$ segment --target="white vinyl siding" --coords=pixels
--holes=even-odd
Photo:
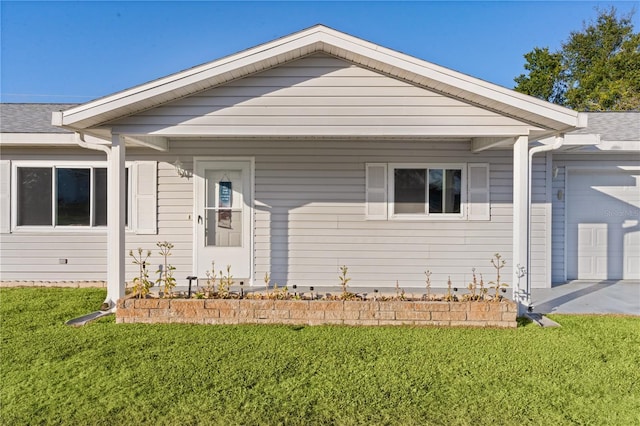
[[[126,233],[126,250],[151,249],[153,266],[159,262],[156,243],[165,240],[174,244],[172,260],[179,285],[192,273],[193,233],[193,179],[179,177],[172,164],[179,155],[186,170],[193,170],[193,156],[238,157],[253,157],[255,161],[254,266],[257,286],[266,272],[271,272],[273,282],[308,286],[336,286],[339,265],[348,265],[352,286],[373,286],[392,288],[397,280],[402,287],[423,291],[425,269],[433,270],[433,287],[444,287],[449,274],[456,286],[465,286],[471,278],[471,268],[476,268],[487,281],[494,278],[489,261],[493,253],[500,252],[511,266],[512,228],[512,154],[510,150],[470,153],[470,142],[432,141],[392,141],[236,140],[230,141],[185,139],[170,141],[170,152],[164,153],[129,149],[130,161],[157,161],[157,234],[140,235],[130,232]],[[366,165],[416,162],[444,164],[473,162],[490,164],[490,221],[373,221],[366,218]],[[7,235],[0,248],[3,279],[77,280],[106,279],[106,233],[54,233],[39,232]],[[137,272],[134,265],[126,261],[126,278],[129,282]],[[68,258],[68,265],[58,265],[58,258]]]
[[[348,265],[353,286],[367,286],[394,287],[396,279],[404,287],[422,288],[425,269],[434,271],[434,285],[445,286],[448,274],[460,287],[471,278],[471,268],[476,267],[488,280],[493,272],[488,261],[498,251],[510,261],[512,239],[511,210],[512,175],[510,150],[471,154],[467,142],[416,142],[296,141],[275,141],[271,140],[237,141],[178,140],[171,142],[172,157],[179,155],[183,162],[191,161],[190,156],[240,157],[251,156],[255,159],[255,210],[254,254],[256,285],[261,285],[261,278],[268,271],[277,284],[319,285],[328,286],[337,285],[336,271],[339,265]],[[426,222],[367,220],[366,165],[415,161],[445,163],[479,159],[491,164],[491,221],[466,222],[458,219]],[[177,219],[165,223],[165,208],[187,213],[179,203],[191,203],[192,188],[188,179],[171,178],[179,184],[164,185],[160,167],[159,189],[159,233],[168,233],[167,226],[171,226],[171,233],[181,238],[192,231],[192,222],[179,214],[171,215]],[[176,276],[188,275],[188,270],[178,269]]]
[[[549,288],[551,285],[550,278],[551,274],[550,267],[550,254],[547,246],[551,243],[548,228],[551,223],[549,204],[551,201],[547,199],[547,190],[546,186],[552,183],[547,181],[549,175],[547,172],[547,163],[545,154],[539,154],[533,158],[531,179],[532,177],[531,186],[532,190],[531,194],[530,229],[530,260],[529,269],[530,283],[533,288]]]
[[[374,135],[383,136],[446,135],[468,137],[528,134],[530,126],[516,120],[413,85],[320,53],[224,85],[114,122],[114,130],[122,133],[133,132],[151,132],[157,135],[174,135],[265,136],[275,137],[308,135],[323,136],[353,136]]]

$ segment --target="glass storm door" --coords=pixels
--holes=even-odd
[[[251,277],[252,254],[251,243],[251,208],[252,204],[251,183],[251,163],[247,161],[196,161],[195,185],[196,195],[195,234],[196,249],[194,256],[197,278],[206,279],[205,271],[211,270],[211,263],[215,261],[215,271],[226,271],[227,264],[231,266],[231,272],[237,284],[242,279],[247,285]]]

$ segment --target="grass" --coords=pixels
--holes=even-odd
[[[485,329],[310,327],[272,326],[227,326],[115,324],[112,316],[81,328],[65,327],[64,321],[96,309],[104,298],[103,290],[24,288],[0,290],[1,357],[0,424],[87,424],[98,425],[139,424],[261,424],[323,424],[455,425],[566,424],[623,425],[640,424],[640,318],[601,316],[552,316],[563,327],[545,330],[530,324],[509,330]]]

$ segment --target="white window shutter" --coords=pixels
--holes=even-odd
[[[370,163],[366,165],[366,218],[372,220],[387,220],[387,164],[381,163]]]
[[[132,205],[133,227],[136,234],[157,234],[157,162],[153,161],[140,161],[134,163],[132,187]]]
[[[490,220],[490,186],[489,163],[470,163],[468,166],[468,193],[467,197],[468,215],[468,220]]]
[[[10,178],[11,172],[10,161],[6,160],[2,160],[0,163],[0,233],[5,234],[10,233],[10,219],[11,215],[10,198],[11,179]]]

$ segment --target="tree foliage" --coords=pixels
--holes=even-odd
[[[551,52],[548,47],[537,48],[524,55],[526,61],[524,68],[528,72],[515,78],[517,91],[575,109],[584,111],[623,110],[640,110],[640,33],[633,33],[632,13],[618,18],[615,7],[598,13],[596,20],[584,25],[582,31],[571,32],[568,39],[557,52]]]

